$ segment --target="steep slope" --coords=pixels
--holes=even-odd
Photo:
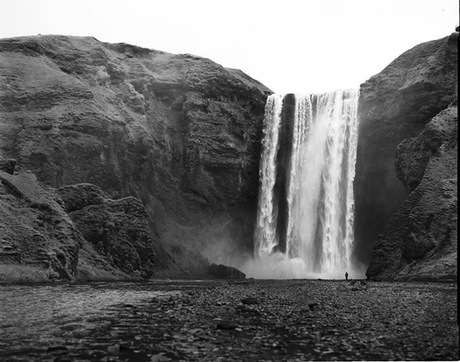
[[[226,257],[235,250],[250,250],[257,198],[260,140],[265,101],[270,90],[240,71],[225,68],[207,59],[187,54],[175,55],[125,44],[107,44],[90,37],[36,36],[0,40],[0,157],[17,159],[17,168],[31,170],[42,183],[55,188],[81,183],[89,183],[99,186],[110,198],[137,197],[147,209],[151,237],[159,243],[157,266],[175,268],[177,272],[207,268],[207,264],[199,252],[211,258]]]
[[[410,192],[397,211],[392,215],[383,232],[374,244],[374,251],[367,273],[370,278],[385,279],[399,279],[403,278],[432,280],[447,279],[455,279],[457,274],[457,201],[458,147],[458,106],[451,106],[434,117],[417,137],[404,140],[397,148],[396,163],[398,176]]]
[[[358,111],[359,131],[355,185],[355,258],[364,263],[370,258],[372,251],[372,244],[383,231],[386,223],[408,195],[409,190],[398,179],[394,164],[396,148],[402,140],[417,136],[429,121],[433,117],[457,99],[457,82],[458,32],[447,37],[421,44],[405,52],[382,71],[361,85]],[[421,177],[420,171],[417,177]]]

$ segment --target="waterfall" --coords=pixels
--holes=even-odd
[[[279,148],[279,128],[281,121],[281,115],[283,95],[270,95],[267,101],[265,109],[264,128],[260,169],[260,175],[264,175],[260,179],[261,183],[259,197],[259,202],[255,243],[255,248],[260,255],[268,255],[278,243],[276,239],[276,229],[277,209],[274,203],[274,187],[277,168],[276,162],[276,158]]]
[[[342,278],[346,270],[351,271],[351,256],[353,244],[354,201],[353,192],[353,183],[355,172],[357,137],[357,90],[338,90],[333,92],[316,95],[273,95],[268,98],[265,111],[264,130],[261,159],[259,200],[255,239],[255,255],[262,259],[275,255],[294,265],[293,275],[287,277],[307,277],[311,275],[334,278]]]

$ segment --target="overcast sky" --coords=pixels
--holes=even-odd
[[[278,93],[299,93],[320,92],[341,88],[356,88],[371,76],[377,73],[403,52],[422,42],[441,38],[453,32],[459,21],[459,0],[171,0],[0,0],[0,38],[37,34],[90,35],[107,42],[124,42],[144,47],[175,53],[191,53],[209,58],[226,67],[238,68]]]

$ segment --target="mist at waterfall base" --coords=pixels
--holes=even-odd
[[[343,279],[346,271],[350,278],[364,278],[365,268],[353,259],[353,233],[354,211],[353,183],[355,172],[357,137],[357,103],[359,92],[355,90],[338,90],[330,93],[306,95],[289,94],[283,95],[276,94],[269,97],[266,104],[260,170],[260,183],[257,220],[254,238],[254,258],[238,266],[248,276],[256,278],[306,278]]]

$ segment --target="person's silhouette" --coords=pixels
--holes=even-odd
[[[348,272],[346,272],[345,275],[346,280],[348,281]]]

